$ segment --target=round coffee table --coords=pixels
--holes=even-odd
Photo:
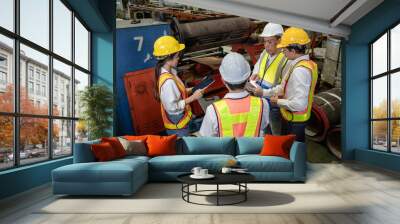
[[[246,173],[231,173],[225,174],[219,173],[213,174],[215,177],[211,179],[194,179],[190,177],[191,173],[179,175],[177,178],[182,184],[182,199],[189,203],[201,205],[217,205],[217,206],[238,204],[247,201],[247,193],[249,190],[246,184],[253,181],[256,179],[253,175]],[[197,203],[190,200],[190,196],[216,197],[216,204],[207,204]],[[234,196],[240,196],[239,200],[229,203],[221,203],[221,197],[231,197]],[[213,185],[217,186],[215,190],[198,190],[197,185]],[[234,185],[238,186],[237,190],[228,190],[220,189],[220,185]],[[196,186],[194,191],[190,191],[190,186],[194,186],[192,185]],[[210,192],[215,192],[215,194],[205,194]]]

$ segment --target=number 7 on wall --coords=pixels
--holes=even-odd
[[[143,36],[137,36],[133,38],[135,41],[139,41],[137,51],[140,52],[142,50],[143,40],[144,39]]]

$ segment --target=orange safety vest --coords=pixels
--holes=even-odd
[[[190,105],[186,105],[185,107],[184,114],[180,121],[176,124],[170,121],[168,114],[164,108],[162,102],[161,104],[161,113],[165,128],[171,130],[173,130],[182,129],[186,127],[190,121],[192,117],[192,114]],[[180,92],[182,99],[186,99],[188,97],[187,94],[185,86],[182,81],[175,76],[169,73],[163,73],[159,78],[158,82],[159,84],[159,92],[161,95],[161,88],[164,83],[169,79],[173,80],[177,86]]]
[[[284,96],[286,99],[286,90],[288,81],[290,78],[294,69],[298,67],[304,67],[308,69],[311,73],[312,77],[312,82],[309,90],[308,99],[308,103],[306,109],[302,111],[295,111],[297,112],[290,111],[285,108],[281,107],[280,110],[281,113],[283,118],[288,121],[293,122],[304,122],[310,119],[315,88],[317,81],[318,77],[318,73],[317,64],[311,60],[301,60],[294,66],[290,69],[289,73],[284,79],[282,82],[284,89],[283,94],[284,92]]]
[[[232,99],[226,98],[213,103],[214,108],[216,112],[218,121],[219,137],[258,137],[260,132],[261,123],[263,111],[263,104],[262,99],[257,97],[252,96],[248,96],[241,99]]]

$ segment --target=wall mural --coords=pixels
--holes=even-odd
[[[155,58],[154,42],[161,36],[169,35],[173,37],[180,43],[185,44],[185,49],[179,53],[179,60],[176,67],[171,67],[188,90],[203,82],[206,77],[212,77],[212,82],[204,91],[202,97],[191,101],[190,105],[193,116],[189,125],[188,135],[198,135],[208,106],[225,96],[228,90],[223,81],[219,70],[224,56],[232,52],[236,52],[244,56],[253,70],[260,56],[265,50],[265,39],[260,36],[268,22],[255,20],[177,4],[167,5],[159,3],[150,3],[146,1],[117,1],[117,32],[116,36],[117,78],[116,82],[117,88],[117,135],[134,134],[171,134],[165,130],[162,117],[160,96],[157,92],[157,83],[156,72],[158,59],[166,59],[161,57]],[[306,142],[308,149],[308,161],[313,162],[338,162],[341,158],[341,39],[327,34],[306,31],[310,40],[306,52],[318,67],[318,80],[316,84],[311,111],[305,130]],[[178,117],[174,116],[169,117],[172,123],[176,124],[185,119],[183,114]],[[282,24],[285,31],[290,28]]]

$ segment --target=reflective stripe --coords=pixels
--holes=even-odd
[[[190,105],[186,105],[185,107],[184,114],[181,120],[176,124],[170,121],[169,117],[168,119],[168,114],[165,110],[162,104],[161,105],[161,113],[163,120],[165,129],[166,128],[172,130],[182,129],[186,127],[190,121],[192,117],[192,113],[191,110]],[[184,85],[184,84],[173,75],[168,73],[163,73],[159,78],[159,92],[161,95],[161,88],[164,83],[169,79],[173,80],[177,86],[180,92],[182,99],[188,98],[187,97],[186,89]]]
[[[250,137],[255,137],[259,136],[260,129],[262,116],[262,109],[263,105],[261,98],[250,96],[242,99],[223,99],[214,103],[214,107],[216,111],[217,115],[218,122],[219,128],[219,136],[222,137],[243,137],[241,136]],[[238,108],[245,111],[233,113]]]
[[[303,60],[301,61],[300,61],[290,69],[290,73],[286,76],[282,83],[284,86],[284,95],[285,97],[286,93],[287,84],[292,74],[294,69],[298,67],[304,67],[311,71],[312,78],[312,82],[310,86],[308,97],[308,103],[306,109],[303,111],[298,111],[294,112],[290,111],[285,108],[281,107],[280,110],[283,118],[288,121],[295,122],[304,122],[308,120],[310,118],[311,114],[312,103],[313,103],[314,92],[318,77],[318,73],[317,64],[310,60]]]
[[[273,86],[281,82],[282,70],[287,61],[287,59],[281,51],[277,56],[276,56],[271,64],[270,64],[267,69],[267,62],[270,56],[266,51],[261,61],[260,69],[258,75],[260,79],[268,85]]]

